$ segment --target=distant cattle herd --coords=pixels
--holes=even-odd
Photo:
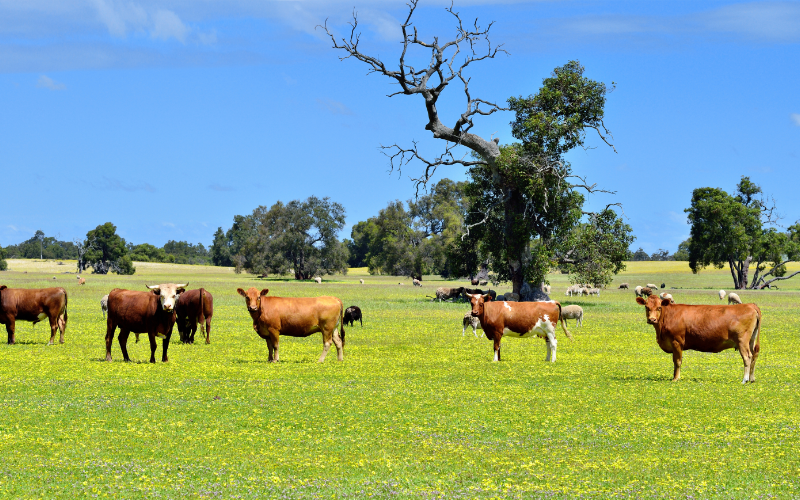
[[[670,292],[657,293],[658,285],[634,286],[635,302],[645,307],[646,319],[655,329],[657,343],[662,350],[673,355],[673,381],[679,380],[683,351],[719,352],[731,348],[738,350],[744,363],[743,383],[754,381],[754,369],[760,350],[761,310],[754,304],[743,304],[737,293],[728,293],[728,305],[695,305],[677,304]],[[187,290],[188,283],[147,285],[148,291],[114,289],[99,301],[107,325],[105,338],[106,360],[110,362],[114,334],[119,327],[118,343],[125,361],[131,361],[126,347],[129,334],[147,334],[151,351],[150,362],[155,364],[156,338],[162,338],[162,362],[168,361],[168,348],[173,329],[177,324],[181,342],[193,344],[198,328],[206,344],[210,344],[211,322],[214,312],[212,295],[204,288]],[[584,310],[578,305],[562,306],[559,302],[551,300],[520,302],[521,296],[515,293],[497,294],[492,290],[439,287],[430,298],[435,301],[469,301],[471,308],[462,318],[462,337],[470,326],[476,338],[478,328],[494,343],[494,361],[501,361],[501,340],[504,336],[520,338],[544,338],[547,348],[546,361],[555,362],[557,349],[556,331],[559,321],[565,335],[572,340],[566,321],[575,319],[577,328],[583,326]],[[345,323],[352,327],[358,321],[363,328],[362,310],[357,306],[345,307],[340,299],[332,296],[289,298],[268,295],[269,289],[238,289],[252,320],[254,332],[267,342],[269,362],[278,362],[280,336],[305,337],[318,332],[322,333],[323,349],[318,362],[323,362],[332,343],[336,347],[338,360],[342,360],[345,341]],[[48,319],[51,345],[58,331],[63,345],[68,318],[68,298],[65,288],[12,289],[2,284],[0,288],[0,324],[6,324],[9,345],[16,343],[16,321],[39,322]],[[600,288],[575,283],[566,289],[566,296],[600,296]],[[550,294],[551,286],[542,283],[541,292]],[[471,285],[487,285],[487,281],[473,279]],[[719,290],[718,295],[720,301],[726,297],[725,290]],[[412,284],[422,287],[421,279],[413,278]],[[629,283],[621,283],[618,289],[629,289]],[[79,285],[85,284],[85,279],[78,276]],[[313,280],[321,285],[321,277]]]

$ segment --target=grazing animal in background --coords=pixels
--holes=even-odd
[[[470,280],[471,287],[472,286],[478,286],[479,284],[479,280],[476,278],[474,278]]]
[[[422,285],[420,281],[414,278],[412,282],[414,286],[421,287]]]
[[[494,361],[501,361],[500,349],[502,336],[506,336],[522,338],[539,337],[544,337],[547,345],[547,355],[545,361],[556,362],[556,355],[557,341],[555,337],[555,330],[561,315],[561,304],[555,301],[542,302],[502,303],[492,301],[491,297],[474,294],[468,294],[472,307],[471,315],[478,318],[487,338],[494,341]],[[573,338],[566,328],[565,322],[561,319],[561,327],[569,339]]]
[[[84,285],[86,281],[85,280],[84,278],[80,278],[79,281],[79,285]]]
[[[108,310],[108,294],[102,297],[100,301],[101,309],[102,312],[105,320],[106,314]]]
[[[598,288],[592,288],[587,290],[587,295],[595,295],[599,297],[600,293],[600,289]]]
[[[363,328],[362,312],[359,307],[355,306],[350,306],[345,310],[343,318],[343,323],[353,327],[354,321],[358,320]]]
[[[358,280],[361,282],[359,283],[363,285],[364,284],[364,280],[362,279]]]
[[[545,284],[544,283],[541,285],[541,289],[544,293],[549,295],[551,292],[551,285]]]
[[[106,361],[112,361],[111,348],[115,331],[119,326],[120,330],[118,338],[124,361],[130,361],[127,349],[127,339],[131,332],[136,334],[147,333],[150,341],[151,354],[150,362],[155,364],[156,338],[162,338],[162,362],[168,362],[168,348],[175,320],[175,308],[179,293],[183,293],[188,283],[183,284],[167,283],[156,285],[146,285],[150,291],[144,292],[121,289],[114,289],[109,294],[106,338]]]
[[[321,284],[322,282],[322,278],[320,277],[314,277],[313,279],[317,284]]]
[[[181,342],[193,344],[195,336],[199,325],[201,336],[205,336],[206,344],[210,344],[210,338],[211,322],[213,315],[213,296],[202,287],[201,289],[189,290],[180,294],[175,308],[176,314],[176,322]]]
[[[653,291],[654,290],[649,287],[645,287],[641,289],[641,295],[644,297],[648,297],[654,293]]]
[[[619,289],[629,289],[629,284],[627,283],[622,283],[621,285],[620,283]]]
[[[484,286],[488,285],[488,280],[482,280],[479,282],[479,286]]]
[[[661,289],[664,289],[666,287],[665,283],[662,283],[660,286]]]
[[[62,287],[38,289],[15,289],[9,288],[5,285],[0,285],[0,324],[5,324],[8,335],[8,344],[16,344],[15,331],[16,321],[27,321],[35,324],[47,318],[50,325],[51,334],[49,345],[54,343],[57,329],[60,333],[59,343],[63,344],[68,317],[67,310],[68,299],[66,290]]]
[[[719,290],[718,294],[719,298],[719,300],[723,300],[726,294],[727,293],[723,290]]]
[[[663,292],[659,294],[659,298],[669,300],[673,305],[675,302],[672,295],[668,293],[664,292]]]
[[[477,329],[481,329],[480,322],[477,317],[473,316],[472,315],[471,311],[464,314],[462,322],[462,338],[465,334],[466,329],[468,326],[472,326],[474,336],[478,339]]]
[[[398,285],[403,286],[401,285],[405,285],[401,282],[398,282]]]
[[[52,276],[54,277],[51,279],[56,280],[56,276]]]
[[[577,326],[582,326],[582,321],[584,312],[581,306],[575,305],[569,305],[567,306],[562,306],[561,310],[561,314],[560,318],[564,321],[566,325],[566,319],[575,319]]]
[[[342,301],[336,297],[324,296],[311,298],[295,297],[267,297],[269,289],[263,289],[259,292],[256,288],[252,287],[245,291],[240,288],[236,290],[245,300],[247,309],[253,321],[253,328],[258,335],[267,341],[269,353],[268,362],[279,362],[279,341],[281,335],[295,337],[306,337],[318,332],[322,332],[323,350],[318,362],[323,362],[332,343],[336,346],[338,360],[343,361],[343,349],[345,341],[345,332],[343,320],[344,310]],[[336,329],[338,324],[341,328],[341,333]]]
[[[650,290],[657,290],[658,288],[658,286],[657,285],[648,283],[646,286],[647,287],[652,289]]]
[[[465,287],[451,288],[440,287],[437,288],[435,297],[431,300],[439,300],[439,301],[452,299],[454,300],[462,297],[465,291]]]
[[[656,340],[663,351],[673,355],[674,373],[673,382],[679,380],[683,354],[685,350],[715,353],[731,348],[738,349],[744,364],[744,375],[741,383],[754,382],[754,366],[760,351],[761,310],[754,304],[722,305],[695,305],[673,304],[668,300],[652,295],[646,299],[639,297],[635,299],[637,303],[644,306],[648,325],[653,325],[657,335]]]
[[[634,290],[637,297],[641,297],[642,295],[642,291],[643,287],[641,286],[636,286]]]
[[[738,294],[732,292],[728,294],[728,304],[742,304],[742,301],[738,295]]]

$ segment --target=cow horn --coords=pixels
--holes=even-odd
[[[146,285],[146,287],[152,290],[153,289],[160,289],[160,285]]]
[[[176,284],[175,286],[178,288],[180,288],[188,286],[189,283],[188,282],[184,284]]]

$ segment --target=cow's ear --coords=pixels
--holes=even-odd
[[[491,296],[491,295],[486,294],[488,295],[484,295],[483,298],[485,302],[488,302],[493,300]]]
[[[0,291],[8,288],[7,287],[6,285],[0,285]]]
[[[185,292],[186,291],[185,288],[181,287],[176,290],[176,294],[181,294]]]
[[[661,304],[661,306],[667,306],[671,304],[671,303],[670,299],[662,299]]]
[[[161,290],[158,288],[154,288],[156,289],[151,289],[151,292],[156,295],[160,295],[161,294]]]
[[[636,300],[637,303],[641,305],[646,305],[646,301],[641,297],[637,297]]]
[[[269,290],[270,289],[262,289],[260,293],[260,296],[264,296],[268,294]]]
[[[246,292],[241,288],[238,288],[237,291],[241,296],[246,298],[247,296]]]

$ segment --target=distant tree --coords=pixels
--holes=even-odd
[[[345,224],[345,211],[341,204],[332,201],[327,197],[322,199],[312,196],[304,201],[295,200],[285,204],[279,201],[269,208],[262,206],[255,209],[250,216],[235,216],[233,226],[226,236],[232,261],[238,270],[243,269],[256,274],[294,272],[295,279],[308,279],[314,276],[347,271],[348,249],[335,237]],[[221,245],[216,246],[212,254],[225,247]]]
[[[678,261],[689,261],[689,249],[691,238],[679,243],[678,249],[673,256],[673,260]]]
[[[196,245],[183,241],[179,241],[169,240],[163,247],[167,262],[173,262],[179,264],[208,264],[210,260],[209,253],[201,242]]]
[[[649,261],[650,259],[650,255],[645,252],[640,246],[633,254],[632,259],[634,261]]]
[[[165,262],[166,258],[166,254],[163,249],[147,243],[135,245],[128,244],[131,259],[134,261],[145,262]]]
[[[668,250],[659,249],[650,256],[649,260],[654,261],[669,261],[674,260],[672,255],[671,257]]]
[[[78,256],[77,248],[73,242],[60,241],[53,237],[48,237],[39,229],[31,238],[21,243],[7,247],[9,257],[14,258],[39,259],[76,259]]]
[[[6,260],[7,256],[7,252],[4,248],[0,247],[0,271],[4,271],[8,269],[8,264]]]
[[[108,222],[88,231],[84,245],[86,250],[84,256],[87,266],[92,267],[94,273],[103,274],[113,271],[119,274],[133,274],[135,270],[132,265],[128,265],[130,259],[124,239],[116,234],[116,226]],[[121,261],[126,255],[129,259]]]
[[[230,267],[234,265],[231,254],[231,242],[220,226],[214,234],[214,239],[211,247],[209,253],[212,263],[216,266],[221,266]]]
[[[733,196],[720,189],[707,187],[695,189],[692,198],[691,207],[686,210],[691,227],[691,238],[689,244],[689,261],[692,271],[696,273],[708,266],[722,268],[727,264],[730,270],[735,289],[762,288],[777,280],[789,279],[800,272],[786,276],[786,264],[800,259],[800,224],[793,225],[784,233],[771,226],[776,223],[774,201],[770,202],[763,196],[761,188],[750,180],[748,176],[743,176]],[[751,283],[749,279],[749,269],[755,263],[755,273]]]

